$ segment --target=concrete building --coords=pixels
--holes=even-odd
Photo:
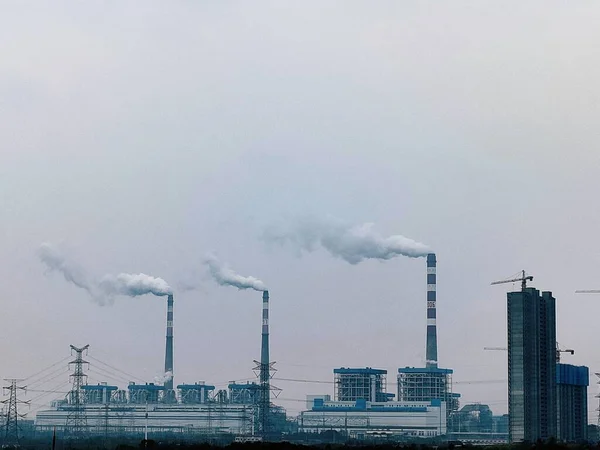
[[[363,400],[358,400],[354,402],[329,402],[315,398],[311,410],[302,412],[299,419],[299,431],[311,433],[333,430],[346,433],[350,438],[363,439],[376,435],[399,436],[429,438],[446,434],[446,416],[445,403],[438,400],[434,400],[430,402],[370,402]]]
[[[557,438],[566,442],[576,442],[585,440],[587,436],[587,424],[588,420],[587,405],[587,389],[589,385],[589,369],[584,366],[575,366],[567,364],[557,364],[556,374],[557,394],[557,428],[558,426]]]
[[[544,440],[556,436],[557,429],[556,382],[556,336],[555,299],[550,292],[540,292],[534,288],[525,288],[521,291],[507,293],[508,345],[509,442]]]

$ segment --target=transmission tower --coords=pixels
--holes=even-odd
[[[28,404],[29,402],[18,400],[17,393],[20,390],[24,390],[27,388],[23,386],[18,386],[19,379],[4,379],[11,385],[3,387],[4,392],[9,391],[9,398],[1,402],[7,405],[6,416],[4,442],[4,446],[18,446],[19,442],[19,436],[20,428],[17,420],[26,416],[18,414],[18,404]]]
[[[253,369],[259,380],[258,398],[256,404],[258,415],[258,419],[257,423],[259,434],[264,438],[268,438],[273,431],[271,418],[272,413],[271,392],[276,398],[282,390],[271,383],[271,378],[276,370],[274,366],[275,362],[264,363],[254,360],[256,365]]]
[[[72,353],[75,352],[76,358],[68,364],[74,366],[74,371],[70,376],[72,379],[72,389],[68,394],[69,409],[66,421],[65,431],[74,436],[79,436],[87,430],[87,418],[85,413],[82,386],[86,384],[87,375],[83,371],[84,364],[90,364],[83,360],[83,352],[87,352],[89,345],[79,348],[72,345],[70,346]]]

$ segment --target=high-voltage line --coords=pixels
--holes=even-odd
[[[40,380],[36,380],[36,377],[41,374],[61,364],[71,357],[67,356],[60,360],[43,369],[42,369],[35,373],[23,379],[25,381],[27,381],[29,387],[33,384],[37,383]],[[44,376],[39,379],[42,379],[47,376],[49,374],[45,374]],[[53,373],[55,372],[54,370]]]
[[[83,405],[83,396],[82,387],[85,383],[86,375],[83,370],[84,364],[90,364],[83,360],[83,352],[89,348],[89,344],[79,349],[71,344],[71,350],[76,353],[76,358],[68,364],[74,365],[74,372],[69,376],[73,379],[72,389],[68,395],[70,404],[65,426],[66,432],[76,437],[81,435],[87,428],[87,419]]]
[[[1,402],[8,405],[6,416],[5,432],[4,439],[4,446],[18,446],[19,442],[19,428],[18,419],[25,416],[18,413],[18,404],[28,404],[29,402],[18,400],[17,395],[17,391],[26,389],[25,386],[18,386],[18,382],[24,380],[14,379],[4,379],[11,384],[3,388],[5,392],[9,390],[9,398]]]
[[[106,366],[111,369],[128,377],[128,381],[132,381],[133,380],[141,382],[145,382],[146,381],[138,377],[128,373],[109,364],[90,355],[88,357],[92,360]]]

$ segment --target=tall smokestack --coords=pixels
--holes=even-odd
[[[270,367],[269,344],[269,294],[266,289],[263,293],[262,324],[262,337],[261,354],[259,379],[260,383],[260,394],[259,415],[260,429],[264,437],[268,434],[269,430],[270,404]]]
[[[167,318],[166,339],[165,362],[165,374],[166,380],[164,383],[165,390],[172,391],[174,383],[172,373],[173,375],[173,306],[174,302],[172,294],[169,293],[167,303]]]
[[[427,324],[426,347],[426,368],[438,368],[437,349],[437,338],[436,315],[436,255],[430,252],[427,256]]]
[[[262,335],[261,358],[261,364],[265,364],[268,365],[270,356],[269,355],[269,293],[266,289],[263,293],[262,323]]]

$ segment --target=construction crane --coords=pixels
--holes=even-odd
[[[556,362],[559,363],[560,363],[560,353],[569,353],[572,355],[574,355],[575,351],[572,349],[567,349],[561,350],[557,342],[556,355]]]
[[[600,290],[593,289],[595,290],[576,290],[575,293],[579,294],[588,293],[599,294],[600,292]]]
[[[561,349],[558,342],[556,344],[556,362],[559,363],[560,361],[560,353],[569,353],[574,356],[575,351],[572,349]],[[484,347],[483,349],[487,351],[508,351],[508,348],[504,347]]]
[[[492,282],[491,285],[496,285],[500,284],[511,283],[519,281],[521,282],[521,287],[523,291],[526,289],[526,285],[527,281],[532,281],[534,276],[528,275],[527,276],[525,270],[522,270],[520,276],[521,277],[516,277],[516,276],[509,279]]]

